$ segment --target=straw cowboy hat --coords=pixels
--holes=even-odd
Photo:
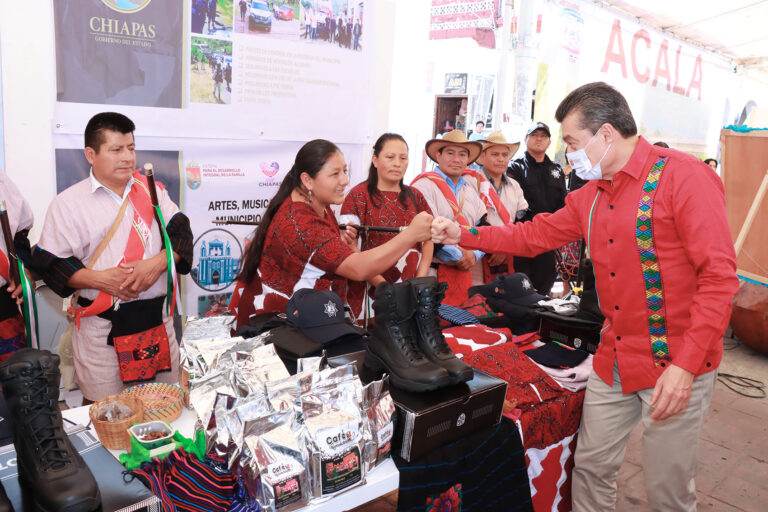
[[[513,155],[517,152],[521,142],[512,143],[508,143],[501,131],[495,131],[489,135],[482,143],[482,152],[493,146],[501,145],[503,146],[507,146],[511,154]]]
[[[469,141],[463,131],[459,130],[454,130],[444,135],[441,139],[433,139],[428,141],[425,146],[425,150],[427,154],[433,161],[437,162],[436,156],[441,149],[448,146],[461,146],[469,151],[469,164],[473,163],[478,157],[482,151],[482,143],[474,141]]]

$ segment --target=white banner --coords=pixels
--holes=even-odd
[[[183,152],[185,171],[184,211],[189,216],[195,239],[193,269],[185,285],[185,308],[188,314],[199,315],[219,313],[228,302],[234,287],[233,279],[239,270],[247,240],[257,226],[239,225],[214,225],[213,220],[259,222],[271,198],[276,192],[284,176],[290,169],[301,144],[285,142],[264,142],[255,146],[238,143],[219,143],[213,146],[192,149]],[[363,147],[358,145],[340,145],[348,166],[351,187],[364,179],[366,171],[357,164],[363,157]]]
[[[178,0],[143,0],[144,7],[135,11],[118,10],[114,0],[64,0],[55,4],[57,34],[58,98],[55,115],[54,133],[78,134],[100,104],[122,105],[119,110],[133,119],[144,135],[228,139],[307,140],[320,137],[342,143],[370,143],[372,139],[372,29],[372,2],[345,0],[303,2],[250,0],[242,18],[238,0],[217,0],[214,15],[206,11],[203,26],[199,27],[200,0],[184,0],[184,16],[179,15]],[[275,6],[280,13],[262,10],[267,4]],[[304,8],[304,4],[316,4],[318,9]],[[168,34],[178,35],[169,41]]]
[[[664,140],[674,147],[702,149],[716,143],[725,113],[726,100],[733,77],[728,61],[693,45],[672,38],[668,35],[591,3],[583,2],[561,1],[548,3],[543,17],[541,38],[542,50],[536,101],[536,119],[554,123],[554,112],[559,102],[573,89],[587,82],[604,81],[614,86],[627,98],[641,133],[652,141]]]
[[[183,283],[186,314],[207,314],[225,307],[241,262],[246,237],[255,226],[215,226],[212,219],[258,221],[294,161],[297,151],[308,139],[323,138],[338,143],[347,159],[352,186],[365,178],[367,166],[363,161],[366,145],[372,142],[373,91],[371,74],[373,2],[361,0],[286,0],[273,2],[228,0],[184,0],[181,11],[178,0],[60,0],[54,4],[57,39],[57,99],[53,129],[57,163],[57,193],[88,175],[88,165],[82,154],[82,133],[89,118],[99,111],[115,110],[124,113],[136,123],[137,165],[152,160],[157,176],[190,219],[195,240],[193,271]]]

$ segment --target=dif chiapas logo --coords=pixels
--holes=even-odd
[[[152,0],[102,0],[103,3],[110,8],[116,11],[124,13],[134,13],[139,11],[146,7]]]

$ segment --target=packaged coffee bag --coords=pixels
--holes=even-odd
[[[306,462],[306,451],[296,432],[295,413],[291,410],[284,410],[251,423],[248,427],[245,437],[247,449],[243,456],[242,463],[251,469],[246,473],[258,474],[260,478],[260,491],[257,498],[262,510],[287,512],[301,508],[309,502],[311,492]]]
[[[339,380],[337,374],[327,382],[333,382],[333,386],[323,387],[319,383],[301,395],[301,405],[304,421],[303,435],[309,454],[309,465],[313,498],[322,499],[365,483],[366,466],[362,459],[366,441],[359,399],[362,395],[362,385],[356,376],[347,380]]]
[[[370,432],[370,443],[367,442],[365,459],[368,464],[368,471],[390,456],[391,448],[391,442],[394,432],[395,406],[389,391],[389,378],[386,374],[382,380],[371,382],[363,388],[363,394],[362,409],[366,427]]]

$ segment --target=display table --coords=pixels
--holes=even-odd
[[[521,347],[513,343],[506,343],[472,352],[463,359],[472,366],[508,382],[507,400],[513,400],[517,405],[516,413],[507,415],[517,424],[523,442],[534,509],[538,512],[554,510],[571,510],[571,476],[584,395],[584,391],[574,392],[565,390],[521,352],[531,346]]]
[[[322,503],[305,507],[301,511],[314,512],[336,512],[349,510],[367,503],[399,488],[399,473],[393,461],[389,458],[366,476],[366,484],[334,497]],[[183,435],[189,437],[193,437],[196,418],[195,413],[185,407],[180,417],[170,424]],[[95,432],[89,424],[89,406],[84,406],[63,411],[62,414],[67,420],[84,425],[89,425],[95,436]],[[124,451],[116,450],[109,450],[116,459]]]

